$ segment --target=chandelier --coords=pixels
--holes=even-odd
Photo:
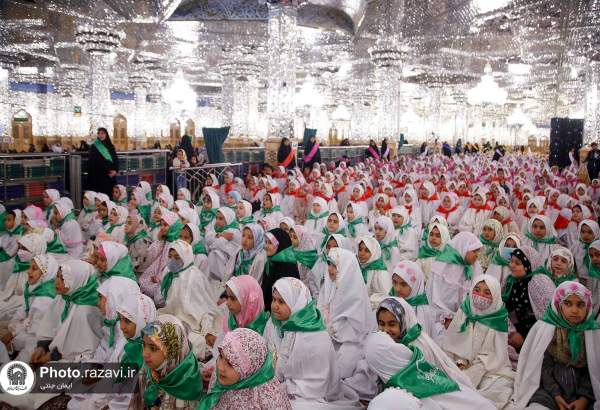
[[[493,78],[492,69],[489,63],[486,63],[483,76],[478,84],[467,93],[468,103],[471,105],[485,105],[489,104],[496,105],[505,105],[507,98],[507,91],[499,87],[499,86]]]
[[[186,111],[191,112],[195,110],[197,105],[196,94],[184,77],[181,69],[179,69],[176,74],[171,84],[163,92],[163,100],[171,107],[172,111],[178,114]]]

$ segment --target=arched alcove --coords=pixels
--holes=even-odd
[[[128,149],[127,125],[127,121],[126,117],[121,114],[119,114],[114,117],[113,124],[113,131],[112,140],[115,147],[117,151],[124,151]]]
[[[17,152],[27,152],[30,144],[34,144],[32,132],[32,118],[30,114],[22,108],[13,114],[12,123],[12,136],[14,140],[13,145]]]

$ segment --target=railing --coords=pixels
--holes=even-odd
[[[223,181],[223,175],[227,170],[231,170],[235,175],[239,175],[244,164],[240,163],[222,163],[218,164],[210,164],[198,167],[182,168],[177,168],[171,167],[172,175],[172,185],[175,189],[182,188],[187,188],[191,193],[192,198],[198,198],[205,184],[205,180],[209,177],[210,174],[214,174],[219,180],[221,184]]]

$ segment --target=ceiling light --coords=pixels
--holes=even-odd
[[[472,5],[480,14],[484,14],[493,11],[507,6],[512,0],[473,0]]]
[[[483,76],[478,84],[473,88],[467,92],[469,105],[484,105],[488,104],[499,105],[505,105],[507,98],[507,91],[499,87],[499,86],[493,78],[492,69],[489,63],[486,63]]]

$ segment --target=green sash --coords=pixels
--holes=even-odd
[[[253,321],[244,327],[253,330],[261,335],[263,335],[266,325],[270,316],[268,312],[262,311]],[[228,320],[228,326],[230,330],[234,330],[239,327],[236,319],[234,315],[230,313]]]
[[[0,247],[0,263],[8,261],[10,258],[11,260],[11,256],[9,256],[5,250],[5,249]]]
[[[109,338],[108,342],[110,348],[114,346],[115,332],[115,327],[118,322],[119,322],[119,318],[118,315],[113,319],[103,319],[103,326],[109,328]]]
[[[423,354],[418,347],[410,347],[413,353],[410,362],[402,369],[392,376],[384,386],[385,388],[394,387],[405,389],[419,399],[456,391],[460,391],[458,384],[447,376],[443,371],[425,361]]]
[[[283,323],[273,317],[271,319],[273,324],[278,331],[282,339],[285,332],[316,332],[325,330],[326,328],[322,318],[321,312],[316,307],[315,301],[311,300],[305,307],[294,313]]]
[[[412,227],[412,225],[410,221],[408,223],[395,228],[396,231],[398,231],[399,235],[404,235],[405,231]]]
[[[428,305],[428,301],[427,296],[425,293],[421,293],[411,298],[408,298],[404,300],[410,305],[414,307],[425,305]],[[390,296],[397,296],[394,288],[393,286],[389,293]]]
[[[95,206],[93,204],[92,206],[86,207],[85,206],[82,210],[85,214],[89,214],[95,212],[97,210]]]
[[[205,254],[203,255],[208,255],[208,252],[202,239],[196,243],[196,244],[192,246],[193,253],[194,255]]]
[[[432,257],[436,257],[442,252],[432,247],[427,243],[424,244],[426,245],[420,246],[418,254],[417,259],[423,259]]]
[[[583,260],[584,265],[587,267],[589,276],[596,279],[600,279],[600,269],[596,268],[591,262],[591,260],[589,254],[589,249],[592,243],[588,244],[582,243],[585,249],[585,252]]]
[[[150,369],[145,366],[148,381],[148,385],[143,394],[145,403],[149,407],[153,407],[159,395],[160,389],[171,396],[181,400],[190,401],[199,401],[204,395],[202,388],[202,382],[197,360],[190,345],[189,353],[186,356],[176,367],[157,382],[153,380]]]
[[[552,309],[551,304],[549,304],[541,320],[558,328],[567,329],[567,337],[572,361],[577,361],[583,344],[582,339],[584,331],[600,329],[600,325],[594,319],[592,314],[583,322],[576,325],[572,325],[565,319]]]
[[[566,276],[554,277],[551,271],[546,267],[547,261],[545,264],[539,267],[534,271],[533,270],[533,274],[543,274],[549,277],[554,283],[557,287],[562,283],[566,281],[577,281],[577,277],[576,275],[572,273]]]
[[[122,224],[110,224],[109,227],[106,232],[107,234],[111,234],[116,227],[119,227],[125,225],[121,223]]]
[[[539,244],[556,244],[557,242],[555,237],[543,238],[538,238],[534,236],[531,232],[527,231],[525,234],[526,237],[530,239],[533,243],[535,249],[539,251]]]
[[[247,225],[255,222],[254,218],[253,216],[249,216],[241,219],[238,219],[236,220],[240,226],[243,225]]]
[[[131,245],[138,241],[140,239],[144,238],[149,237],[148,233],[144,230],[141,230],[135,234],[131,238],[127,233],[125,236],[125,245],[129,247]]]
[[[416,324],[411,327],[401,339],[399,342],[400,343],[406,346],[408,346],[420,336],[422,332],[422,328],[420,324]]]
[[[485,256],[490,256],[492,253],[497,252],[500,243],[485,239],[482,234],[479,237],[480,241],[485,247]]]
[[[347,224],[348,231],[350,235],[352,238],[356,238],[356,225],[363,224],[364,222],[362,217],[358,217],[360,218],[356,218],[352,221],[349,221]]]
[[[436,260],[439,261],[451,264],[463,266],[464,270],[465,277],[468,281],[472,279],[472,271],[473,269],[471,265],[466,263],[461,255],[450,245],[446,245],[443,251],[437,256]]]
[[[273,360],[271,352],[269,352],[262,367],[255,373],[248,377],[237,382],[232,385],[226,386],[221,385],[218,380],[218,371],[215,385],[212,388],[210,393],[203,397],[196,410],[209,410],[219,403],[222,394],[228,391],[241,390],[259,386],[268,382],[274,378],[275,373],[273,365]],[[241,409],[244,404],[240,403]],[[201,388],[202,384],[198,383]]]
[[[308,268],[308,269],[312,269],[318,259],[318,252],[314,249],[304,250],[300,250],[294,249],[295,257],[298,263]]]
[[[527,278],[533,276],[533,273],[530,273],[521,278],[515,278],[514,276],[510,275],[507,277],[505,287],[503,293],[502,291],[502,296],[503,302],[505,302],[506,303],[511,293],[513,287],[516,282]]]
[[[219,227],[215,226],[214,229],[216,233],[222,233],[229,229],[239,229],[239,225],[236,220],[233,220],[230,224],[226,225],[223,227]]]
[[[24,233],[24,227],[21,225],[18,226],[12,230],[7,230],[7,234],[12,237],[13,236],[21,235],[21,237]]]
[[[112,163],[113,161],[112,157],[109,152],[105,145],[98,139],[96,139],[92,145],[94,146],[104,159]]]
[[[473,315],[471,307],[470,298],[467,294],[467,296],[460,307],[466,317],[460,328],[461,333],[465,331],[470,322],[478,322],[490,328],[500,332],[508,333],[508,313],[505,307],[503,306],[495,312],[485,315]]]
[[[59,228],[63,226],[63,224],[69,221],[76,221],[76,218],[72,210],[60,221],[59,225],[58,223]]]
[[[147,204],[148,205],[142,205],[138,204],[137,209],[141,217],[144,219],[145,223],[149,225],[150,221],[150,219],[151,205]]]
[[[591,263],[591,259],[588,265],[587,264],[588,269],[588,273],[591,278],[600,279],[600,269]],[[1,249],[0,251],[1,253]],[[1,258],[0,260],[1,262]]]
[[[30,297],[48,297],[54,299],[56,295],[55,281],[52,279],[42,283],[33,290],[29,291],[30,286],[27,281],[24,288],[24,296],[25,312],[27,316],[30,309],[30,305],[29,301]]]
[[[491,261],[491,264],[494,264],[503,267],[505,267],[509,265],[510,261],[506,260],[500,253],[499,251],[496,251]]]
[[[30,266],[30,262],[22,262],[18,256],[15,256],[15,260],[13,268],[12,273],[19,273],[28,270]]]
[[[46,251],[49,253],[60,254],[66,254],[68,253],[66,247],[60,240],[57,234],[58,233],[54,233],[54,236],[52,241],[47,243],[46,247]]]
[[[247,259],[243,258],[243,253],[241,252],[240,251],[239,256],[240,264],[235,267],[234,272],[234,276],[236,276],[247,275],[252,264],[254,260],[254,257],[250,258]]]
[[[68,314],[71,303],[81,305],[98,306],[99,296],[97,291],[98,283],[96,276],[92,275],[88,280],[85,285],[78,289],[70,295],[62,295],[63,300],[66,302],[62,313],[61,314],[61,322],[65,320]]]
[[[173,242],[180,238],[181,229],[182,230],[184,226],[181,220],[178,219],[178,220],[169,227],[165,236],[165,240],[168,242]]]
[[[137,283],[137,277],[134,272],[133,269],[131,258],[128,254],[120,259],[118,261],[113,267],[112,269],[106,272],[102,273],[102,277],[107,279],[113,276],[118,276],[130,279]]]
[[[379,243],[381,248],[383,259],[388,262],[391,258],[391,249],[394,247],[398,247],[398,244],[396,239],[395,239],[386,244],[385,245],[380,242]]]
[[[379,270],[387,271],[387,267],[384,262],[382,258],[381,257],[364,266],[360,266],[364,282],[367,283],[368,276],[368,272],[370,271]]]
[[[273,262],[293,263],[297,263],[294,252],[293,247],[288,247],[283,250],[272,256],[268,256],[265,267],[265,272],[268,277],[270,273],[271,266]]]
[[[218,210],[217,209],[213,209],[207,210],[202,209],[200,213],[200,226],[201,230],[205,229],[216,217],[217,212]]]
[[[306,219],[308,220],[318,220],[329,216],[329,211],[326,211],[317,216],[314,216],[311,211]]]
[[[167,296],[173,281],[175,278],[179,277],[179,274],[194,265],[192,262],[178,271],[174,272],[167,272],[163,278],[160,286],[161,288],[161,293],[165,302],[167,301]]]
[[[270,214],[276,212],[281,212],[281,207],[279,206],[274,206],[274,207],[266,209],[267,208],[262,208],[261,211],[261,216],[264,217],[265,217]]]
[[[0,234],[4,233],[6,232],[5,221],[6,216],[6,212],[2,212],[1,214],[0,212]]]
[[[121,361],[121,367],[126,369],[130,368],[134,368],[136,371],[142,368],[144,363],[143,356],[143,340],[141,336],[134,339],[128,339],[124,347],[124,352]]]

